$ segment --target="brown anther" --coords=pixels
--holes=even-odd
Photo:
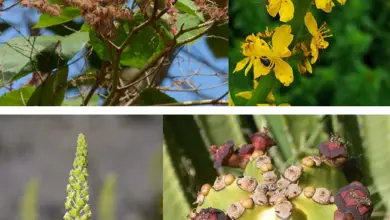
[[[211,188],[211,185],[209,184],[204,184],[201,188],[201,193],[205,196],[207,196]]]
[[[278,189],[281,190],[281,189],[285,189],[289,186],[291,182],[288,180],[282,177],[277,181],[277,183],[276,184]]]
[[[268,199],[267,195],[259,191],[255,191],[253,195],[252,194],[252,198],[255,204],[258,205],[262,206],[264,205],[268,205]]]
[[[273,184],[277,182],[277,174],[276,176],[275,171],[269,171],[262,174],[263,179],[263,183],[269,185],[269,184]]]
[[[287,198],[290,199],[294,198],[298,196],[302,193],[302,188],[297,184],[290,184],[287,189]]]
[[[277,204],[276,203],[275,210],[276,215],[279,219],[284,220],[290,219],[290,218],[292,214],[293,206],[291,202],[286,200],[284,200]]]
[[[257,180],[253,177],[249,176],[245,176],[243,177],[238,179],[237,181],[237,185],[238,185],[240,189],[250,192],[253,192],[256,188],[258,184]]]
[[[215,181],[213,187],[216,191],[218,191],[224,189],[226,185],[225,186],[224,176],[218,176]]]
[[[238,202],[232,204],[228,207],[227,212],[228,216],[234,219],[238,219],[239,218],[244,214],[245,210],[245,208]]]
[[[310,198],[312,198],[316,190],[313,186],[308,186],[306,187],[305,187],[303,191],[305,196],[305,197]]]
[[[320,204],[324,204],[323,205],[331,203],[330,202],[330,198],[332,195],[331,191],[325,188],[316,188],[316,190],[312,198],[312,200]]]
[[[300,177],[302,173],[303,170],[302,166],[298,165],[293,165],[289,167],[285,170],[285,171],[283,176],[290,181],[293,182],[297,181]]]

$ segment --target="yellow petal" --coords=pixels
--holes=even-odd
[[[318,34],[318,26],[316,21],[314,17],[311,12],[307,12],[304,18],[304,21],[307,28],[312,36],[317,36]]]
[[[293,35],[291,33],[291,26],[289,25],[280,25],[282,26],[276,28],[274,34],[272,38],[272,48],[275,53],[276,53],[281,57],[287,57],[291,55],[291,51],[287,48],[291,43],[293,39]]]
[[[318,48],[322,49],[326,49],[329,45],[329,43],[323,39],[321,39],[321,41],[319,41],[318,45],[319,43]]]
[[[334,1],[329,1],[325,7],[326,8],[322,8],[323,11],[329,13],[333,10],[331,9],[336,5],[332,2]]]
[[[266,6],[267,10],[267,12],[271,15],[269,16],[275,17],[279,11],[281,6],[282,0],[270,0],[269,3],[270,4]]]
[[[291,105],[287,103],[282,103],[284,104],[279,104],[279,106],[291,106]]]
[[[291,0],[282,0],[281,6],[279,12],[280,17],[280,21],[285,22],[287,22],[293,19],[294,15],[294,6]]]
[[[293,81],[294,77],[292,68],[288,63],[281,59],[278,59],[276,63],[275,64],[274,70],[276,78],[285,86],[289,86]]]
[[[234,69],[233,73],[240,71],[246,66],[249,60],[249,58],[244,58],[243,60],[239,61],[236,65],[235,69]]]
[[[253,64],[253,60],[252,57],[249,64],[245,70],[245,76],[247,76],[247,74],[251,68]]]
[[[257,104],[257,106],[270,106],[270,104]]]
[[[241,97],[248,100],[251,99],[252,95],[252,91],[243,91],[245,92],[240,92],[236,94],[237,97]]]
[[[266,75],[270,72],[271,68],[269,67],[267,67],[261,63],[260,59],[256,59],[253,61],[254,69],[254,79],[256,79],[260,77],[262,75]]]
[[[312,73],[312,67],[308,59],[305,59],[304,61],[305,67],[309,73]]]
[[[346,0],[336,0],[342,5],[344,5],[346,2]]]
[[[263,56],[269,57],[272,53],[271,49],[267,43],[267,42],[262,39],[259,38],[255,41],[254,46],[254,53],[255,55],[260,57]]]
[[[327,5],[330,0],[315,0],[315,2],[317,9],[322,9],[326,8]]]
[[[311,64],[313,64],[317,61],[318,57],[318,49],[315,43],[315,39],[313,38],[311,43],[310,45],[312,58],[311,60]]]

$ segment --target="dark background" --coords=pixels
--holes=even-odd
[[[281,91],[281,100],[296,106],[354,106],[358,105],[369,106],[390,106],[390,101],[388,97],[390,90],[390,1],[384,0],[374,0],[370,1],[360,0],[348,0],[343,7],[335,0],[335,8],[328,14],[312,6],[311,10],[317,20],[319,27],[325,20],[334,36],[327,39],[330,44],[328,49],[320,51],[319,59],[313,67],[313,74],[306,73],[303,78],[299,72],[295,63],[291,63],[294,70],[294,82],[288,87],[283,87]],[[230,47],[231,51],[229,57],[231,61],[230,72],[234,69],[236,63],[244,57],[240,53],[240,45],[247,35],[252,33],[263,32],[267,26],[273,28],[281,24],[278,17],[274,19],[266,12],[267,0],[242,0],[238,1],[230,1]]]
[[[40,183],[39,190],[40,213],[39,220],[45,220],[62,219],[65,212],[64,202],[67,195],[66,188],[69,172],[72,166],[77,144],[77,135],[82,132],[86,137],[89,151],[89,168],[90,203],[92,210],[92,219],[97,219],[96,205],[97,201],[97,196],[107,175],[114,172],[117,176],[116,207],[117,220],[139,220],[162,219],[158,212],[162,194],[162,170],[160,165],[162,149],[162,117],[158,116],[0,116],[0,220],[14,220],[19,219],[19,208],[26,185],[32,178],[38,178]]]

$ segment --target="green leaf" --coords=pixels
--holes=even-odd
[[[33,93],[35,89],[35,87],[31,86],[25,86],[27,87],[23,87],[17,90],[14,90],[10,92],[5,93],[4,95],[0,97],[0,106],[25,106],[30,97]]]
[[[42,59],[40,64],[37,59],[40,57],[37,53],[41,54],[44,52],[48,54],[58,55],[58,53],[64,62],[74,57],[85,45],[89,39],[88,37],[88,33],[82,32],[77,32],[66,37],[58,36],[40,36],[27,38],[23,37],[16,37],[0,46],[0,54],[7,54],[2,61],[3,65],[2,72],[3,75],[1,84],[6,84],[13,80],[20,78],[32,72],[37,70],[37,66],[47,66],[47,60]]]
[[[185,29],[197,26],[198,25],[202,22],[198,17],[190,14],[178,14],[177,16],[177,20],[176,24],[178,31],[183,26],[184,30]],[[187,39],[203,31],[204,31],[205,28],[201,28],[199,29],[193,30],[185,33],[178,38],[178,40],[179,42]],[[190,43],[186,45],[190,45],[196,42],[197,41],[193,41]]]
[[[80,17],[80,9],[71,7],[65,7],[61,8],[61,16],[51,16],[45,13],[41,15],[37,23],[33,28],[43,28],[52,26],[65,23],[70,21],[76,18]]]
[[[180,184],[184,191],[187,202],[192,203],[196,194],[196,190],[200,190],[201,186],[206,183],[213,183],[217,174],[216,170],[213,167],[213,163],[210,158],[210,155],[201,135],[198,127],[193,117],[188,115],[177,115],[173,116],[169,115],[163,117],[163,131],[168,153],[171,158],[171,163],[174,167],[176,173],[180,180]],[[196,178],[191,174],[187,173],[188,170],[193,170],[192,172],[196,174]],[[187,161],[184,164],[183,161]]]
[[[204,21],[204,17],[202,13],[198,12],[197,13],[197,8],[194,3],[194,1],[188,0],[177,0],[175,4],[175,8],[178,9],[178,10],[194,16],[196,16],[202,21]]]
[[[144,89],[140,94],[141,101],[141,105],[146,105],[146,106],[163,104],[172,103],[177,103],[177,100],[164,93],[157,89],[153,88],[147,88],[149,89]]]
[[[163,145],[163,169],[164,173],[163,178],[163,213],[164,219],[186,219],[187,214],[190,212],[190,203],[186,199],[184,192],[185,188],[180,185],[179,177],[178,177],[173,164],[167,148],[166,145]]]
[[[249,106],[255,106],[258,104],[266,103],[266,99],[268,95],[272,90],[277,81],[277,80],[273,74],[269,73],[269,74],[265,76],[261,76],[258,80],[259,85],[258,86],[253,92],[252,94],[252,98],[249,100],[248,101],[246,105]]]
[[[138,32],[132,39],[130,43],[126,46],[121,55],[121,59],[120,63],[121,65],[134,67],[140,69],[155,55],[163,48],[164,44],[162,40],[159,35],[155,32],[153,28],[149,27],[145,27]],[[109,54],[115,54],[116,52],[113,47],[111,53],[109,50],[109,44],[106,42],[101,40],[93,30],[90,30],[90,35],[91,43],[94,49],[101,59],[107,61],[112,60]],[[117,34],[113,42],[118,46],[124,42],[128,35],[125,30],[124,25],[121,25],[118,30]],[[130,27],[140,24],[146,20],[139,14],[135,16],[133,20],[128,23]]]
[[[28,106],[60,106],[64,99],[67,88],[68,67],[67,66],[51,74],[45,82],[37,88],[33,94],[28,102]]]
[[[361,126],[362,137],[364,150],[363,155],[367,160],[368,164],[364,164],[368,169],[372,179],[375,188],[380,195],[384,204],[389,211],[390,207],[390,189],[389,185],[390,181],[390,176],[387,168],[390,167],[390,160],[388,160],[388,156],[390,153],[390,142],[388,141],[390,132],[390,116],[378,116],[380,115],[373,116],[368,116],[360,116],[363,118]],[[371,177],[365,177],[366,180]]]
[[[65,99],[62,104],[62,106],[81,106],[82,102],[82,98],[80,95],[79,97],[71,99]],[[88,104],[88,106],[98,106],[100,101],[100,99],[99,95],[95,94],[93,94]]]
[[[284,116],[280,115],[266,115],[267,122],[268,128],[272,134],[275,140],[278,145],[277,145],[281,152],[283,156],[284,161],[285,160],[289,159],[292,155],[292,149],[296,149],[297,148],[294,144],[292,140],[288,138],[288,137],[285,133],[286,122]]]

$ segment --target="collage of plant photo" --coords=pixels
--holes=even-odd
[[[0,0],[0,220],[390,220],[390,143],[390,65],[390,0],[71,0]]]

